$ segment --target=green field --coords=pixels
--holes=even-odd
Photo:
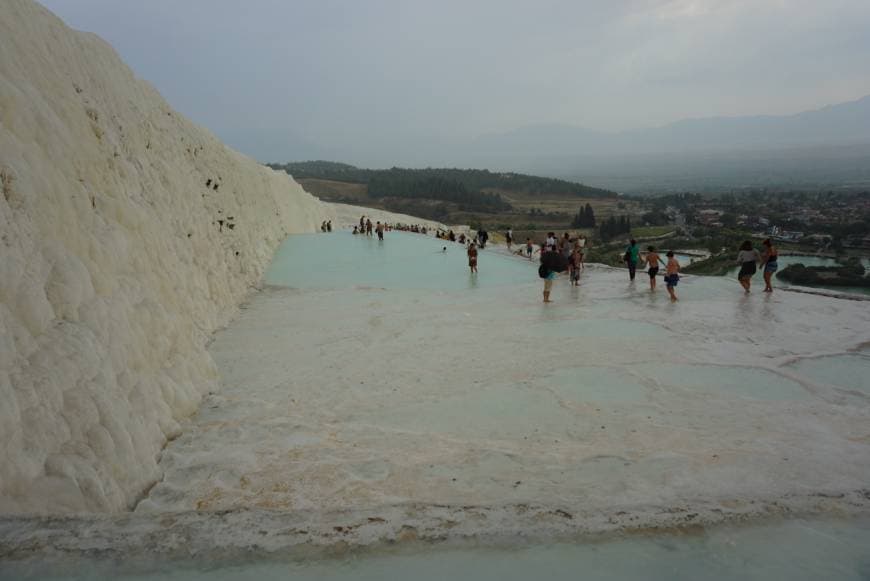
[[[636,238],[652,238],[665,235],[675,231],[675,227],[671,225],[664,226],[654,226],[632,227],[631,234]]]

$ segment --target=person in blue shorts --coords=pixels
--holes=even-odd
[[[664,279],[669,294],[672,302],[676,302],[678,300],[674,290],[677,285],[679,280],[679,262],[675,259],[673,251],[668,251],[666,255],[668,259],[666,266],[666,275]]]
[[[772,276],[778,269],[778,251],[773,245],[770,239],[767,239],[762,242],[764,248],[762,252],[763,278],[764,278],[765,286],[764,292],[772,292],[773,290],[771,283]]]

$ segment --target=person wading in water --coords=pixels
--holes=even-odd
[[[764,247],[762,254],[762,264],[765,287],[764,292],[772,292],[773,290],[771,283],[772,276],[778,269],[778,251],[773,245],[770,239],[766,239],[761,243]]]
[[[628,267],[631,282],[635,280],[636,269],[639,258],[639,248],[635,239],[631,239],[623,257]]]
[[[757,264],[760,259],[758,252],[754,249],[750,240],[746,240],[741,244],[737,259],[737,261],[740,265],[740,270],[738,274],[738,279],[741,285],[747,294],[750,293],[751,283],[751,279],[757,270]]]
[[[471,273],[477,273],[478,251],[476,246],[473,241],[469,246],[467,251],[468,261]]]

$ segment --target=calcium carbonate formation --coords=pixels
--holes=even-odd
[[[0,512],[117,511],[127,509],[160,475],[156,459],[164,443],[179,433],[179,421],[195,411],[202,396],[216,385],[216,370],[205,346],[210,333],[228,322],[247,291],[258,282],[277,245],[288,233],[312,230],[334,213],[285,175],[278,174],[237,153],[171,109],[154,88],[134,76],[108,44],[92,34],[75,32],[32,0],[4,0],[0,5],[0,334]]]

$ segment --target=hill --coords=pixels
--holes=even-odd
[[[544,201],[551,198],[570,199],[611,199],[618,195],[614,192],[589,186],[576,182],[517,173],[501,173],[478,169],[438,168],[412,169],[395,167],[390,169],[365,169],[346,164],[321,160],[268,165],[273,169],[285,171],[299,181],[309,191],[328,201],[369,205],[443,221],[450,221],[459,215],[472,213],[495,215],[509,213],[515,209],[513,199],[518,198]]]

